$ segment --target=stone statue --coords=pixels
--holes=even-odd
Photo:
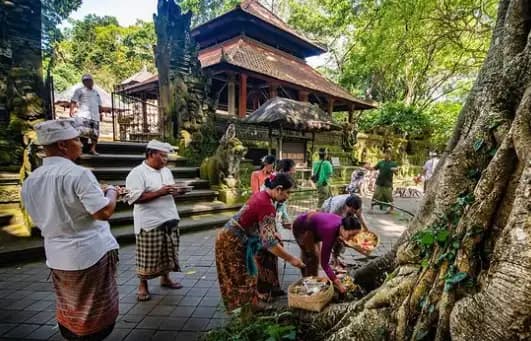
[[[356,125],[353,123],[344,123],[343,125],[342,142],[342,146],[344,150],[348,152],[353,150],[355,145],[357,142],[357,132]]]
[[[205,159],[200,166],[201,178],[208,179],[212,186],[217,186],[224,188],[234,189],[238,187],[240,182],[240,163],[242,159],[247,152],[247,148],[242,143],[236,136],[235,124],[230,124],[222,138],[220,140],[218,148],[213,156]]]

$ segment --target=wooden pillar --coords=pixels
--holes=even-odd
[[[269,141],[268,146],[268,155],[271,155],[272,151],[273,138],[272,135],[272,127],[270,126],[269,125],[268,132]]]
[[[333,98],[329,97],[328,104],[328,113],[331,118],[334,110],[334,104],[335,100]]]
[[[351,123],[352,123],[353,119],[353,117],[354,105],[350,105],[348,115],[348,122]]]
[[[228,111],[230,115],[235,115],[236,113],[236,95],[235,82],[235,78],[233,74],[229,74],[228,85],[228,92],[227,90],[228,98]]]
[[[142,103],[142,117],[143,131],[144,133],[148,133],[149,131],[148,119],[147,110],[147,105],[146,100],[143,100]]]
[[[308,102],[309,92],[307,91],[301,90],[300,89],[298,93],[299,99],[299,101],[304,102]]]
[[[242,118],[246,116],[247,110],[247,75],[243,73],[240,74],[239,95],[239,110],[238,108],[239,117]]]
[[[269,93],[270,97],[269,97],[270,99],[278,96],[278,85],[274,83],[272,83],[271,85],[270,83]]]
[[[278,149],[276,155],[277,160],[281,160],[283,157],[282,149],[283,147],[283,130],[281,125],[279,128],[279,135],[277,145]]]

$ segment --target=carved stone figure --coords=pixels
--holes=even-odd
[[[343,126],[342,142],[342,146],[345,151],[351,151],[355,148],[354,147],[357,142],[357,132],[356,125],[352,123],[344,123]]]
[[[247,149],[236,136],[235,124],[230,124],[220,141],[218,148],[213,156],[205,159],[201,165],[201,177],[209,180],[210,184],[214,186],[219,186],[223,188],[231,188],[233,189],[238,187],[240,180],[239,176],[240,172],[240,163],[243,157],[247,153]]]

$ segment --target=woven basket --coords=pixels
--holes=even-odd
[[[369,255],[371,253],[375,250],[376,250],[379,244],[379,236],[374,233],[370,231],[361,231],[353,238],[344,242],[345,245],[365,255]],[[370,237],[374,239],[375,239],[376,243],[373,249],[371,250],[364,249],[360,244],[362,240],[367,237]]]
[[[288,288],[288,306],[292,308],[297,308],[310,311],[319,312],[332,300],[334,293],[334,287],[331,281],[327,279],[329,286],[327,290],[323,292],[320,292],[310,296],[305,295],[301,295],[294,293],[294,287],[302,282],[303,278],[292,284]]]

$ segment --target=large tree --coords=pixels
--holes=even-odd
[[[468,84],[467,80],[475,76],[486,53],[495,15],[495,0],[455,0],[449,1],[427,0],[379,1],[347,0],[287,0],[291,3],[289,23],[327,44],[331,57],[326,71],[344,86],[362,96],[367,95],[380,102],[400,101],[425,107],[432,101]]]
[[[460,114],[453,136],[449,142],[420,209],[404,234],[390,252],[354,273],[355,280],[367,289],[374,289],[366,297],[355,303],[334,306],[311,321],[307,330],[317,339],[342,340],[529,340],[531,336],[531,65],[531,6],[528,0],[501,0],[491,45],[478,77]]]

